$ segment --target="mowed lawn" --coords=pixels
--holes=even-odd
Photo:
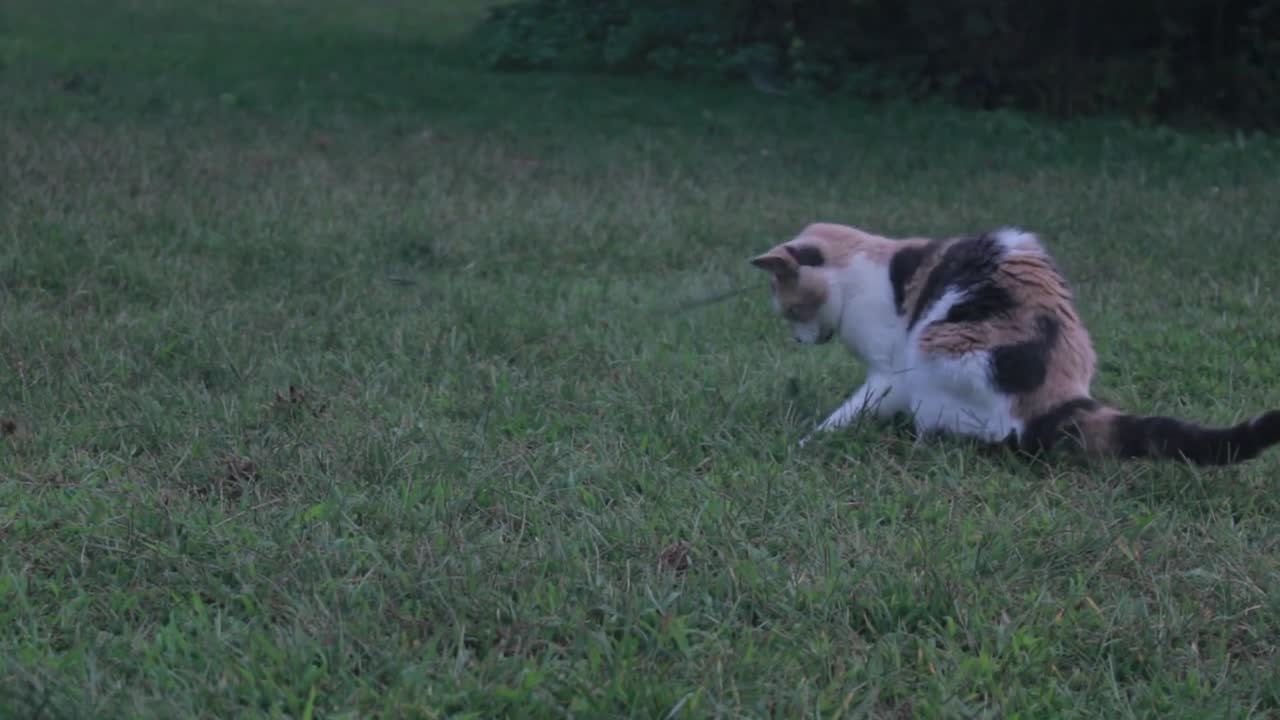
[[[799,348],[769,308],[766,281],[746,260],[814,220],[851,223],[886,234],[953,234],[1013,223],[1041,233],[1069,275],[1101,356],[1096,394],[1125,408],[1227,424],[1280,402],[1280,141],[1229,134],[1195,136],[1104,121],[1057,124],[1007,114],[878,106],[652,78],[485,73],[456,42],[481,10],[467,2],[115,2],[7,0],[0,33],[0,717],[822,717],[1275,716],[1280,706],[1280,451],[1238,468],[1199,471],[1178,464],[1021,462],[953,441],[917,445],[901,430],[869,423],[798,450],[795,441],[861,381],[862,367],[839,347]],[[746,288],[718,305],[689,303]]]

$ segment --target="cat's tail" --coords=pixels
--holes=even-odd
[[[1073,439],[1089,453],[1123,458],[1178,459],[1201,465],[1225,465],[1253,459],[1269,447],[1280,442],[1280,410],[1272,410],[1235,425],[1226,427],[1208,427],[1192,422],[1161,416],[1136,416],[1101,404],[1091,398],[1080,398],[1063,403],[1028,422],[1017,443],[1022,449],[1031,452],[1047,449],[1063,439]]]

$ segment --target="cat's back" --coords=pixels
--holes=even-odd
[[[909,336],[924,353],[956,356],[980,351],[991,354],[995,381],[1001,391],[1015,395],[1031,395],[1074,396],[1087,391],[1096,361],[1088,334],[1079,317],[1070,285],[1037,235],[1010,227],[977,235],[939,239],[906,241],[890,259],[890,277],[900,314],[905,318]]]
[[[921,323],[979,321],[998,318],[1025,306],[1036,306],[1050,312],[1074,315],[1073,298],[1065,277],[1035,234],[1008,228],[977,235],[934,239],[904,240],[890,259],[889,272],[898,311],[907,317],[909,329]]]

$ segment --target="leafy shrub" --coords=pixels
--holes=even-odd
[[[782,79],[794,88],[850,92],[872,98],[943,98],[980,107],[1018,107],[1065,115],[1118,111],[1147,116],[1210,114],[1247,126],[1280,128],[1280,0],[1048,0],[1036,3],[1015,0],[573,0],[528,0],[496,8],[477,36],[492,67],[511,68],[597,69],[733,76],[766,74]]]
[[[722,32],[714,16],[711,3],[683,3],[671,2],[635,3],[624,0],[537,0],[494,8],[481,36],[488,60],[495,67],[511,69],[536,68],[635,70],[655,68],[665,71],[725,72],[732,64],[726,60],[736,40]]]

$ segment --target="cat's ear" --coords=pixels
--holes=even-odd
[[[793,256],[780,247],[751,259],[751,264],[758,268],[765,270],[782,280],[793,278],[798,274],[798,264]]]

